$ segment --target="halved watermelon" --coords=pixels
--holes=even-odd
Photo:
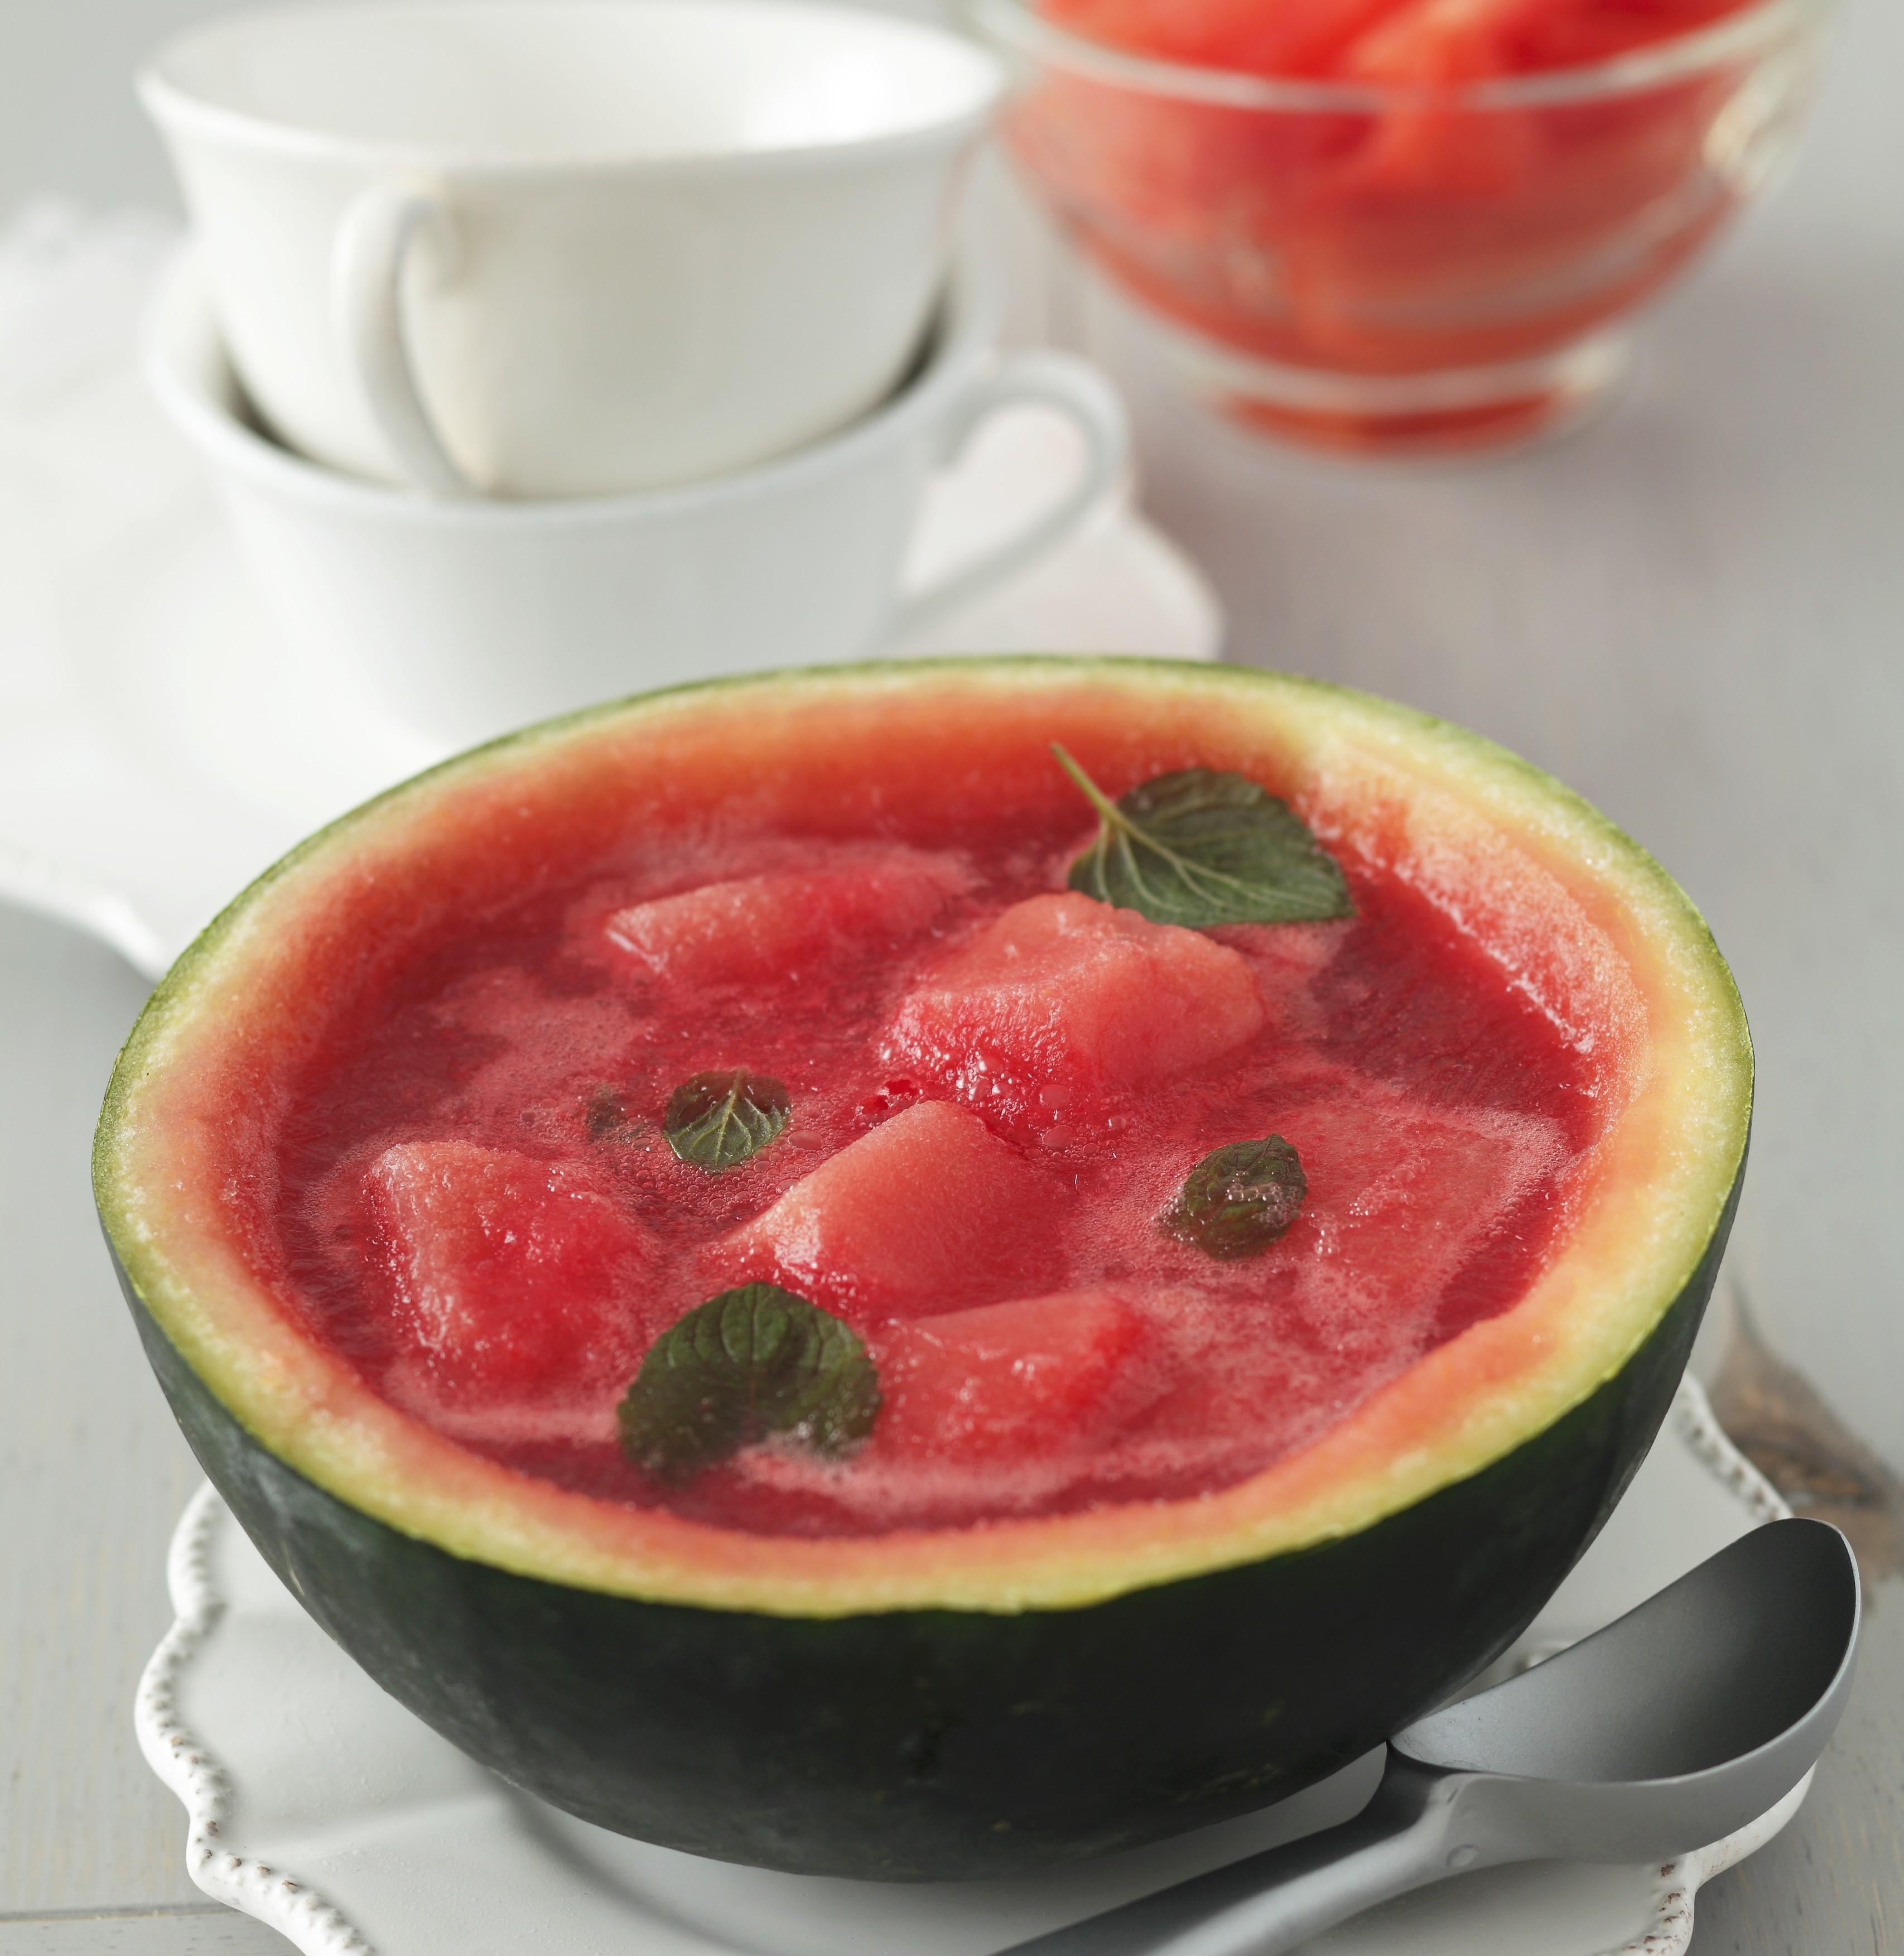
[[[1242,669],[1035,658],[842,669],[686,688],[553,722],[443,765],[314,837],[235,903],[153,995],[115,1071],[95,1153],[97,1202],[150,1356],[200,1459],[268,1558],[323,1624],[400,1699],[507,1778],[597,1823],[699,1853],[809,1872],[916,1879],[1002,1873],[1123,1847],[1250,1809],[1332,1770],[1484,1666],[1526,1623],[1600,1525],[1658,1428],[1711,1285],[1744,1169],[1752,1073],[1745,1021],[1725,966],[1688,901],[1646,853],[1558,784],[1473,735],[1361,695]],[[484,962],[565,956],[578,917],[626,919],[654,900],[657,838],[731,825],[740,781],[748,828],[804,848],[969,862],[898,921],[891,977],[856,951],[822,983],[806,951],[780,959],[790,983],[752,1018],[733,980],[679,988],[663,954],[630,975],[625,947],[540,995]],[[612,1380],[638,1343],[722,1284],[786,1286],[846,1320],[827,1361],[877,1368],[884,1405],[850,1459],[775,1428],[730,1466],[665,1485],[616,1460]],[[1362,913],[1354,922],[1181,931],[1058,892],[1092,819],[1049,751],[1057,740],[1111,793],[1187,768],[1234,771],[1286,800],[1344,866]],[[1222,1118],[1225,1141],[1279,1136],[1307,1177],[1294,1224],[1251,1259],[1213,1261],[1160,1222]],[[718,1172],[670,1150],[658,1111],[680,1079],[751,1067],[792,1112],[747,1160]],[[534,1090],[484,1028],[505,1010],[547,1046]],[[743,1293],[770,1343],[794,1322],[767,1289]],[[313,1136],[347,1115],[360,1141],[323,1156]],[[620,1039],[613,1074],[591,1087],[592,1052]],[[517,1351],[511,1290],[542,1327]],[[399,1389],[419,1351],[427,1392]]]

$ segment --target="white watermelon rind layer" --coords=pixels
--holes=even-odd
[[[95,1143],[95,1194],[108,1233],[140,1301],[193,1371],[264,1448],[355,1508],[456,1554],[559,1584],[657,1601],[812,1618],[931,1607],[994,1612],[1070,1607],[1351,1535],[1503,1458],[1621,1371],[1691,1280],[1718,1229],[1745,1155],[1753,1085],[1750,1036],[1732,978],[1696,908],[1655,860],[1571,790],[1483,737],[1373,696],[1281,674],[1167,662],[1029,658],[875,664],[717,681],[588,710],[463,755],[370,802],[304,842],[243,893],[181,957],[149,1002],[115,1067]],[[229,1115],[235,1065],[267,1074],[296,1036],[306,959],[319,954],[326,902],[393,874],[433,821],[509,820],[541,769],[639,750],[657,768],[679,740],[862,712],[1019,713],[1047,702],[1057,735],[1067,706],[1099,717],[1128,705],[1138,724],[1208,728],[1217,765],[1259,745],[1303,812],[1338,846],[1373,846],[1496,954],[1587,1051],[1626,1052],[1602,1090],[1616,1104],[1546,1267],[1518,1304],[1437,1348],[1316,1443],[1240,1483],[1194,1499],[1108,1506],[1073,1515],[825,1541],[754,1535],[593,1499],[507,1470],[459,1446],[376,1396],[342,1361],[305,1336],[253,1270],[241,1234],[273,1192],[236,1175]]]

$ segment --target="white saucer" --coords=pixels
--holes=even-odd
[[[195,458],[147,401],[133,361],[135,320],[169,242],[162,230],[49,210],[0,239],[0,373],[26,376],[12,391],[0,385],[0,896],[63,917],[101,936],[155,978],[225,901],[303,835],[440,756],[295,654],[266,612]],[[1119,497],[1034,569],[897,653],[1022,650],[1117,651],[1190,658],[1215,657],[1224,628],[1215,600],[1197,572]],[[1067,480],[1073,435],[1035,408],[1001,413],[929,498],[907,569],[917,579],[966,554]]]
[[[383,1694],[303,1613],[207,1487],[188,1507],[172,1544],[169,1579],[178,1620],[147,1667],[137,1699],[137,1731],[149,1763],[188,1808],[188,1869],[205,1892],[278,1929],[309,1956],[475,1956],[475,1952],[547,1950],[569,1956],[979,1956],[1353,1813],[1374,1783],[1376,1754],[1275,1809],[1171,1842],[1035,1879],[899,1887],[780,1875],[710,1862],[608,1835],[512,1790],[471,1762]],[[1316,1956],[1675,1956],[1688,1946],[1698,1886],[1769,1841],[1798,1809],[1810,1776],[1773,1809],[1729,1839],[1669,1863],[1635,1867],[1537,1864],[1465,1876],[1371,1912],[1312,1944]],[[1549,1653],[1609,1620],[1752,1527],[1790,1511],[1719,1430],[1697,1385],[1683,1385],[1664,1432],[1609,1524],[1501,1670]]]

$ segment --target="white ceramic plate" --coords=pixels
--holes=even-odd
[[[1373,1787],[1379,1754],[1267,1812],[1048,1877],[906,1887],[785,1876],[707,1861],[606,1834],[511,1789],[465,1758],[388,1697],[314,1626],[206,1488],[189,1506],[173,1542],[169,1576],[178,1620],[149,1665],[137,1698],[137,1730],[149,1762],[188,1809],[188,1868],[201,1889],[280,1930],[308,1956],[982,1956],[1207,1868],[1350,1816]],[[1316,1956],[1674,1956],[1688,1948],[1699,1885],[1764,1844],[1792,1817],[1808,1789],[1809,1776],[1776,1807],[1729,1839],[1665,1864],[1618,1867],[1540,1863],[1464,1876],[1371,1912],[1312,1945]],[[1603,1534],[1501,1667],[1504,1672],[1601,1626],[1751,1528],[1790,1511],[1723,1436],[1696,1384],[1682,1385],[1665,1431]]]
[[[0,894],[91,929],[155,978],[225,901],[304,834],[440,756],[293,651],[269,617],[194,456],[146,399],[134,361],[138,311],[170,245],[162,226],[93,221],[49,210],[0,236]],[[1212,658],[1223,636],[1220,611],[1200,575],[1119,497],[1034,569],[900,651],[1092,651]],[[1077,436],[1058,418],[1033,408],[1001,413],[930,495],[907,570],[919,580],[1011,528],[1069,480]]]

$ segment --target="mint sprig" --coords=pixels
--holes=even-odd
[[[776,1434],[790,1434],[825,1458],[841,1458],[869,1436],[881,1402],[875,1368],[862,1342],[847,1326],[809,1301],[769,1283],[757,1282],[721,1292],[688,1312],[652,1345],[617,1412],[623,1453],[639,1469],[666,1481],[681,1483],[746,1447]]]
[[[771,1144],[783,1131],[791,1115],[790,1096],[781,1081],[741,1068],[698,1072],[673,1090],[664,1115],[663,1130],[677,1157],[714,1175],[737,1166]]]
[[[1272,1134],[1264,1139],[1231,1144],[1212,1152],[1192,1170],[1176,1200],[1161,1219],[1166,1232],[1214,1258],[1226,1260],[1253,1256],[1269,1248],[1295,1221],[1308,1189],[1297,1150],[1281,1136]]]
[[[1341,867],[1287,803],[1242,775],[1196,767],[1158,776],[1111,801],[1062,746],[1052,743],[1055,757],[1100,816],[1099,834],[1069,869],[1069,886],[1105,903],[1136,911],[1153,922],[1192,927],[1319,920],[1352,915],[1354,910]]]

